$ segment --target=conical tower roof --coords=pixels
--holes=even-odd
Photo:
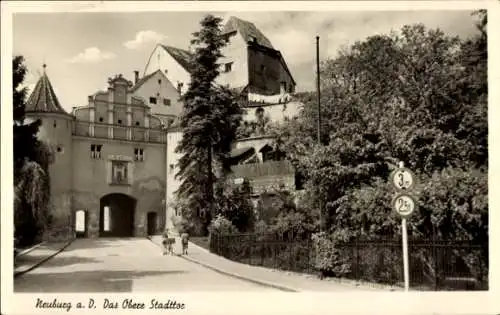
[[[48,77],[45,71],[46,65],[44,65],[44,70],[43,74],[38,81],[26,104],[25,112],[44,112],[68,114],[62,107],[55,93]]]

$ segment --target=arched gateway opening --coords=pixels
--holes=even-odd
[[[136,200],[134,198],[124,194],[116,193],[112,193],[101,198],[100,205],[99,236],[104,237],[129,237],[134,236],[134,217],[136,204]]]

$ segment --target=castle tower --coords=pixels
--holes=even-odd
[[[62,108],[54,91],[45,70],[47,65],[43,64],[43,73],[38,81],[26,104],[26,118],[35,120],[40,119],[42,123],[38,134],[38,138],[47,144],[51,149],[53,153],[53,162],[49,167],[51,191],[51,199],[53,219],[53,224],[54,228],[71,226],[73,221],[71,200],[72,188],[72,175],[73,171],[72,158],[72,141],[73,117]]]

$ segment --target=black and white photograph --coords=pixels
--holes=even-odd
[[[3,77],[12,77],[12,87],[2,85],[2,133],[9,128],[10,147],[2,140],[2,230],[9,224],[9,240],[2,231],[2,265],[10,263],[13,294],[25,294],[34,312],[157,310],[170,311],[188,309],[184,301],[159,296],[163,293],[229,292],[238,293],[373,293],[486,292],[491,291],[489,185],[489,127],[488,50],[490,13],[487,7],[456,9],[318,10],[308,9],[289,11],[282,4],[280,10],[226,10],[220,5],[211,10],[165,10],[126,12],[115,10],[20,12],[11,13],[11,50],[2,53]],[[79,306],[53,294],[102,294],[84,299]],[[133,294],[151,295],[151,299],[135,299]],[[13,181],[3,181],[8,171]]]

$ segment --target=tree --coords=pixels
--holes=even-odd
[[[485,15],[479,24],[480,35],[465,41],[457,37],[449,37],[439,30],[428,30],[422,25],[404,26],[399,33],[373,36],[342,50],[337,58],[326,60],[322,65],[322,146],[317,146],[316,135],[317,107],[315,92],[301,95],[305,105],[298,120],[286,123],[278,132],[277,140],[299,172],[307,176],[306,187],[310,209],[317,209],[320,200],[331,232],[342,238],[370,234],[385,235],[397,227],[387,214],[390,191],[384,186],[391,168],[400,160],[414,170],[420,182],[426,185],[449,173],[457,185],[461,178],[469,178],[473,172],[476,178],[486,178],[487,156],[487,101]],[[467,197],[451,191],[446,196],[458,204],[459,198],[472,199],[472,189]],[[485,180],[465,181],[473,183],[477,189],[484,189]],[[422,188],[422,201],[433,196],[433,192]],[[463,206],[468,218],[472,218],[476,208]],[[379,224],[384,228],[371,232],[371,226]],[[465,225],[456,224],[452,228],[459,230]],[[431,211],[440,211],[437,206]],[[474,229],[469,225],[469,234]],[[476,226],[485,227],[484,222]]]
[[[201,31],[193,33],[191,44],[196,48],[192,62],[191,81],[188,90],[181,99],[184,104],[184,109],[179,122],[184,135],[176,151],[182,155],[179,161],[179,171],[177,175],[182,182],[177,192],[178,199],[183,199],[186,206],[183,210],[184,214],[191,213],[191,217],[200,221],[205,234],[212,218],[215,214],[214,199],[214,185],[217,181],[222,182],[229,171],[228,159],[233,141],[242,116],[242,111],[231,91],[224,87],[216,85],[215,81],[219,73],[219,66],[217,62],[222,55],[221,50],[228,43],[228,38],[223,35],[221,29],[221,19],[208,14],[200,23]]]
[[[25,112],[26,98],[28,91],[27,87],[22,86],[27,70],[25,65],[23,56],[15,56],[13,59],[13,121],[14,169],[14,179],[17,179],[20,171],[25,163],[25,159],[32,161],[36,160],[34,147],[35,149],[37,141],[36,135],[41,124],[40,119],[30,123],[25,122]]]
[[[38,239],[51,221],[50,212],[50,187],[49,166],[52,162],[52,153],[48,145],[37,139],[38,130],[41,125],[41,120],[27,123],[25,119],[25,112],[27,89],[22,85],[27,70],[22,56],[16,56],[13,60],[13,114],[14,122],[13,126],[14,146],[14,191],[15,195],[14,206],[14,224],[15,236],[21,246],[30,245]]]

